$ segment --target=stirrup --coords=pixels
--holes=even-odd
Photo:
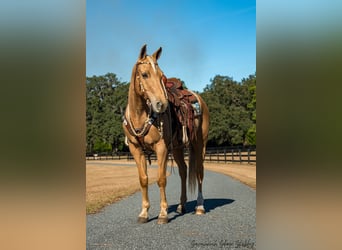
[[[189,144],[189,140],[187,134],[186,126],[183,125],[182,128],[183,136],[182,140],[185,145],[187,146]]]

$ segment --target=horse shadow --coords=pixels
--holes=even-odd
[[[191,213],[194,214],[195,212],[195,208],[197,204],[197,201],[195,200],[188,202],[185,204],[186,212],[182,214],[177,213],[177,209],[178,204],[176,204],[169,206],[168,211],[169,214],[174,213],[176,213],[172,218],[169,218],[169,222],[170,222],[183,215]],[[220,207],[233,203],[236,200],[230,199],[205,199],[204,202],[206,213],[208,213],[217,208]]]

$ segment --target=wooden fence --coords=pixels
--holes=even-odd
[[[235,162],[242,163],[256,163],[256,148],[221,148],[217,149],[213,148],[208,148],[206,152],[205,159],[205,161],[210,162],[221,162],[225,163],[230,162],[237,163]]]
[[[232,163],[256,163],[256,147],[251,148],[235,147],[230,147],[228,148],[207,148],[205,158],[205,162],[227,163],[231,162]],[[102,153],[87,155],[86,158],[88,160],[129,160],[127,161],[134,160],[130,152],[119,152],[115,154]],[[187,149],[185,149],[185,158],[187,161],[189,156]],[[152,153],[151,160],[154,161],[156,160],[156,155]]]

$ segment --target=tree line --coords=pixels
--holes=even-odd
[[[216,75],[204,89],[202,92],[198,92],[203,98],[208,106],[210,114],[210,124],[208,146],[213,147],[219,146],[256,145],[256,74],[247,77],[238,82],[227,76]],[[129,83],[120,81],[114,72],[105,74],[107,75],[87,77],[86,82],[86,139],[87,153],[127,151],[128,149],[124,143],[124,134],[122,128],[122,118],[127,102]]]

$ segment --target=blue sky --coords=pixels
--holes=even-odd
[[[103,75],[109,72],[115,73],[121,81],[129,81],[133,66],[137,60],[140,49],[143,44],[147,44],[147,50],[150,55],[161,46],[163,50],[159,62],[159,66],[167,77],[177,77],[183,80],[190,89],[200,91],[206,86],[215,75],[229,76],[238,81],[256,72],[256,0],[166,0],[162,1],[152,0],[87,0],[86,21],[86,72],[87,76]]]

